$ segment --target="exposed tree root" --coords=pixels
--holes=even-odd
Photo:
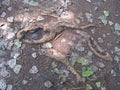
[[[92,52],[97,56],[102,59],[112,61],[112,58],[109,53],[105,51],[100,47],[96,41],[91,38],[88,40],[88,45]]]

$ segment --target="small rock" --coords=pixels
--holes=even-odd
[[[112,69],[111,71],[111,75],[114,76],[116,76],[116,74],[115,70]]]
[[[95,33],[95,29],[93,29],[91,31],[93,35]]]
[[[114,23],[111,21],[109,21],[109,25],[112,26]]]
[[[100,68],[104,68],[105,66],[105,64],[101,62],[98,63],[98,64]]]
[[[94,54],[90,51],[88,51],[88,56],[92,56]]]
[[[14,38],[15,34],[14,32],[9,32],[6,37],[7,39],[11,39]]]
[[[12,16],[11,16],[7,18],[8,23],[9,22],[13,22],[14,21],[14,17]]]
[[[34,52],[33,54],[32,52],[32,57],[35,59],[37,56],[36,52]]]
[[[38,2],[34,0],[24,0],[23,2],[26,4],[28,4],[32,6],[37,6],[38,4]]]
[[[87,2],[91,2],[91,0],[86,0]]]
[[[11,11],[12,9],[12,7],[8,7],[8,10]]]
[[[10,0],[3,0],[2,3],[4,5],[5,5],[9,6],[10,4]]]
[[[32,66],[32,68],[28,71],[32,74],[36,74],[38,72],[38,68],[36,66]]]
[[[115,24],[114,26],[115,30],[120,30],[120,24],[116,23]]]
[[[82,46],[79,46],[75,48],[77,49],[77,50],[81,52],[82,52],[86,49]]]
[[[0,72],[0,76],[5,77],[9,77],[10,75],[10,74],[6,69],[6,67],[2,67],[4,68],[1,68]]]
[[[13,69],[13,70],[16,74],[20,74],[19,73],[22,67],[21,65],[16,65]]]
[[[17,59],[20,55],[20,53],[18,52],[11,52],[11,57],[14,57],[12,58]]]
[[[98,7],[97,6],[93,9],[96,11],[98,11]]]
[[[6,16],[6,12],[2,12],[1,17],[5,17]]]
[[[93,22],[93,18],[92,20],[93,15],[90,13],[85,13],[85,15],[87,19],[89,22]]]
[[[6,82],[2,79],[0,81],[0,90],[5,90],[7,85],[6,86]]]
[[[118,64],[120,60],[120,58],[117,56],[115,56],[114,59]]]
[[[54,85],[50,82],[52,81],[46,81],[44,84],[45,87],[50,88]]]
[[[14,68],[16,64],[16,59],[12,59],[8,61],[7,64],[10,68]]]
[[[27,80],[23,80],[22,83],[24,85],[28,83],[28,81]]]
[[[5,63],[3,59],[3,62],[1,59],[0,64],[0,68],[4,67],[4,66],[6,62]]]
[[[100,37],[99,36],[98,41],[99,43],[103,43],[104,42],[102,38]]]
[[[101,90],[106,90],[106,87],[101,87]]]
[[[5,90],[12,90],[13,86],[9,84],[8,86],[7,84],[7,89]]]
[[[0,57],[2,57],[6,56],[7,53],[5,51],[1,50],[0,51]]]
[[[120,48],[116,47],[115,48],[115,52],[119,57],[120,53]]]
[[[106,34],[102,34],[102,37],[105,38],[106,38]]]

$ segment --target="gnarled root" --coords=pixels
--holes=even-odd
[[[25,28],[19,31],[16,36],[17,36],[17,39],[20,39],[21,41],[21,39],[25,42],[31,44],[38,44],[39,42],[39,44],[47,42],[55,38],[56,34],[56,32],[48,30],[45,26],[44,28],[43,25],[39,23],[40,24],[35,23],[37,24],[33,23],[35,24],[31,24]],[[34,32],[36,28],[37,30],[38,28],[42,28],[43,30],[43,32],[47,32],[48,33],[44,33],[44,34],[41,38],[36,40],[34,39],[28,38],[30,39],[25,39],[24,37],[27,32]],[[39,36],[40,36],[40,35],[39,34]]]
[[[96,41],[91,38],[88,40],[88,45],[93,53],[97,56],[101,58],[102,59],[112,61],[112,58],[109,53],[105,51],[100,47]]]

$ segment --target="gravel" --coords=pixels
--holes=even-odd
[[[85,13],[86,19],[87,17],[88,22],[92,22],[91,23],[93,22],[93,17],[92,19],[93,15],[90,13]]]
[[[6,16],[6,12],[2,12],[1,17],[5,17]]]
[[[98,40],[99,43],[103,43],[104,42],[103,38],[99,37]]]
[[[2,79],[0,81],[0,90],[5,90],[7,85],[6,86],[6,82]]]
[[[35,59],[37,57],[37,53],[35,51],[33,54],[32,52],[32,57]]]
[[[12,0],[3,0],[2,3],[4,5],[10,6],[8,5],[10,5],[10,1]]]
[[[116,74],[115,70],[112,69],[111,71],[111,75],[114,76],[116,76]]]
[[[115,30],[120,30],[120,24],[116,23],[115,24],[114,26]]]
[[[20,74],[19,73],[22,67],[21,65],[16,65],[13,69],[13,70],[16,74]]]
[[[46,81],[44,84],[45,87],[50,88],[54,85],[50,82],[52,81]]]
[[[13,22],[14,21],[14,17],[12,16],[11,16],[7,18],[8,23],[9,22]]]
[[[12,7],[8,7],[8,10],[11,11],[12,11]]]
[[[23,80],[22,83],[24,85],[28,83],[28,81],[27,80]]]
[[[7,64],[10,68],[14,68],[16,64],[16,59],[10,59],[7,63]]]
[[[0,72],[0,76],[5,77],[10,77],[10,73],[6,70],[6,67],[2,67],[4,68],[1,68]]]
[[[38,72],[38,68],[36,66],[32,66],[32,67],[29,71],[29,73],[34,74],[36,74]]]
[[[9,86],[8,84],[6,90],[12,90],[13,86],[9,84]]]

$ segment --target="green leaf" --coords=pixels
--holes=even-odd
[[[88,63],[88,61],[84,58],[78,58],[76,62],[78,64],[87,65]]]
[[[59,69],[57,67],[53,67],[52,72],[58,73]]]
[[[99,89],[101,86],[101,82],[96,82],[96,85]]]
[[[90,84],[86,84],[86,90],[92,90],[93,89],[91,85]]]
[[[106,19],[102,19],[101,22],[105,25],[107,25],[108,21]]]
[[[22,46],[22,42],[18,40],[16,40],[14,44],[19,48]]]
[[[84,76],[85,78],[90,76],[94,74],[94,72],[92,68],[93,67],[85,66],[87,67],[83,67],[82,74],[83,78]]]
[[[109,15],[109,11],[103,11],[104,15],[104,16],[108,17]]]

